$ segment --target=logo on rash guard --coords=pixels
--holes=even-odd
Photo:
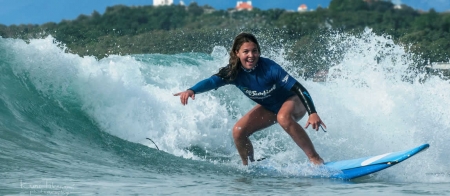
[[[286,83],[288,81],[289,75],[287,74],[282,80],[283,83]]]
[[[274,84],[270,89],[262,91],[262,92],[255,91],[249,90],[246,88],[245,87],[241,88],[245,94],[246,94],[253,99],[262,99],[266,98],[270,96],[269,94],[276,89],[276,85]]]

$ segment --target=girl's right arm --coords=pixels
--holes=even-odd
[[[209,78],[203,80],[194,85],[193,87],[189,88],[185,91],[173,94],[175,95],[173,96],[180,96],[181,103],[185,106],[188,102],[188,99],[190,96],[193,101],[195,98],[195,94],[197,94],[205,92],[214,89],[216,89],[226,84],[224,82],[220,77],[216,76],[218,75],[214,75]]]

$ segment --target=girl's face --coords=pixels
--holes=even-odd
[[[247,42],[243,43],[236,53],[237,57],[239,58],[242,65],[245,69],[252,69],[256,66],[259,59],[260,55],[258,48],[256,44],[252,42]]]

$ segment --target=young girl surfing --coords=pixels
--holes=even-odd
[[[208,91],[229,84],[235,85],[238,88],[248,97],[258,104],[236,122],[232,129],[232,133],[236,147],[244,165],[248,165],[248,161],[254,162],[253,149],[249,136],[258,131],[277,123],[285,130],[299,147],[304,151],[306,155],[313,164],[322,164],[323,160],[316,151],[309,137],[301,126],[297,123],[308,111],[309,117],[305,127],[306,128],[311,125],[313,129],[318,130],[320,126],[327,127],[320,118],[316,111],[311,97],[308,92],[297,80],[292,77],[279,65],[273,61],[267,58],[260,57],[260,47],[257,40],[254,35],[247,33],[241,33],[235,38],[230,53],[229,64],[221,68],[218,73],[210,77],[199,82],[185,91],[174,94],[174,96],[180,96],[181,104],[186,105],[189,97],[194,100],[196,94]]]

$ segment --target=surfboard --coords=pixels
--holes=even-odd
[[[302,167],[297,168],[299,172],[306,177],[319,178],[326,178],[348,180],[368,175],[385,169],[393,166],[425,150],[429,147],[429,144],[423,144],[416,147],[402,151],[386,153],[379,155],[353,159],[330,162],[326,162],[325,164],[320,166]],[[269,159],[262,159],[257,161],[250,165],[251,171],[257,173],[272,174],[277,175],[282,170],[287,168],[281,167],[277,164],[273,164],[269,157]],[[293,171],[291,167],[289,170]]]
[[[380,155],[354,159],[331,162],[328,162],[324,164],[326,168],[333,170],[338,172],[334,172],[328,177],[331,178],[342,179],[347,180],[356,178],[371,174],[385,169],[393,166],[425,150],[429,147],[429,144],[422,144],[422,145],[406,150],[402,151],[386,153]]]

